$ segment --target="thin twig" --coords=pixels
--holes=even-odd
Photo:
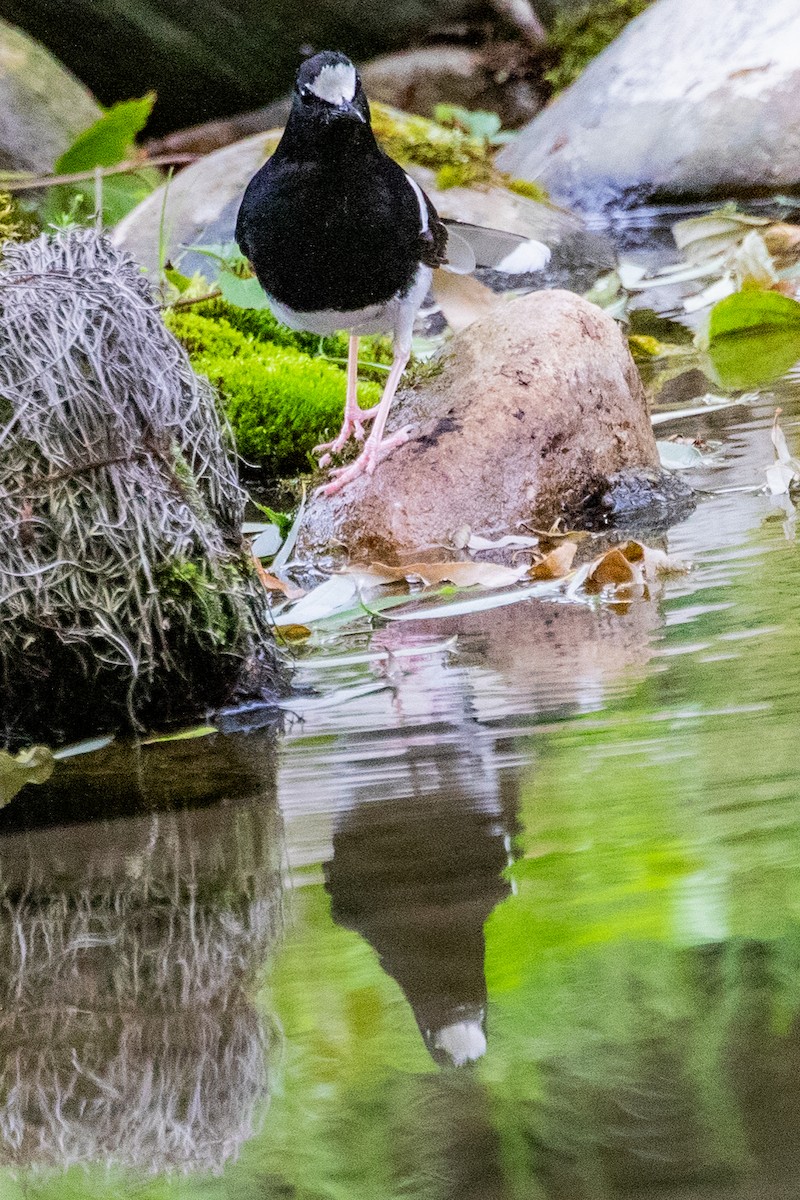
[[[22,179],[16,175],[5,177],[0,171],[0,191],[13,192],[38,189],[92,180],[98,176],[106,177],[118,174],[133,173],[149,168],[177,164],[190,164],[198,160],[199,154],[175,153],[156,156],[150,159],[130,160],[108,167],[93,168],[89,170],[60,175],[32,176]]]

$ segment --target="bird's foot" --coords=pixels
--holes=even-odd
[[[333,495],[346,485],[363,474],[372,475],[379,463],[386,459],[393,450],[408,441],[413,427],[407,426],[381,441],[373,440],[372,436],[368,439],[360,456],[349,466],[333,469],[331,481],[320,489],[325,496]]]
[[[378,409],[377,405],[370,409],[364,410],[357,407],[350,409],[346,409],[342,427],[338,435],[333,441],[316,446],[311,453],[321,456],[318,464],[321,469],[328,465],[333,454],[339,454],[353,435],[357,441],[363,441],[365,434],[362,423],[371,420],[376,416]]]

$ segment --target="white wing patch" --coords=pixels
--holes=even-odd
[[[346,63],[337,63],[323,66],[316,78],[308,85],[311,91],[319,98],[328,103],[335,105],[353,101],[356,90],[356,71],[352,64]]]
[[[521,243],[505,256],[493,269],[510,274],[524,274],[541,270],[550,262],[551,252],[549,247],[538,241],[530,239]]]
[[[420,214],[420,232],[423,234],[429,231],[429,218],[427,205],[422,190],[416,182],[410,175],[406,174],[406,177],[416,196]]]

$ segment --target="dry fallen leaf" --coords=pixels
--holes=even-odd
[[[253,561],[259,578],[263,586],[269,591],[279,591],[290,600],[295,600],[305,595],[304,589],[282,580],[264,568],[259,559],[253,554]]]
[[[375,586],[397,582],[421,580],[423,584],[432,585],[449,582],[457,586],[467,587],[476,585],[491,588],[507,586],[516,582],[528,572],[528,564],[515,567],[510,567],[488,562],[451,562],[416,563],[393,567],[380,563],[346,568],[345,573],[356,576],[360,585]]]
[[[557,579],[562,577],[568,573],[570,569],[578,547],[574,542],[566,541],[551,551],[542,559],[531,567],[529,571],[530,578],[537,580]]]
[[[306,640],[311,636],[311,630],[306,626],[299,624],[279,625],[276,630],[277,637],[281,640],[288,643],[294,643]]]
[[[800,259],[800,225],[784,223],[776,223],[771,225],[763,231],[763,239],[778,269],[784,269],[792,265]]]
[[[685,561],[667,555],[664,551],[646,546],[638,541],[630,540],[607,551],[578,571],[570,586],[568,594],[573,595],[581,588],[593,595],[607,589],[624,589],[625,594],[630,595],[632,590],[643,590],[661,574],[685,572],[690,567]]]

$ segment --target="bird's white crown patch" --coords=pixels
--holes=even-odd
[[[350,102],[354,99],[356,90],[356,70],[350,63],[337,63],[323,66],[319,73],[309,86],[311,91],[320,99],[334,105]]]

